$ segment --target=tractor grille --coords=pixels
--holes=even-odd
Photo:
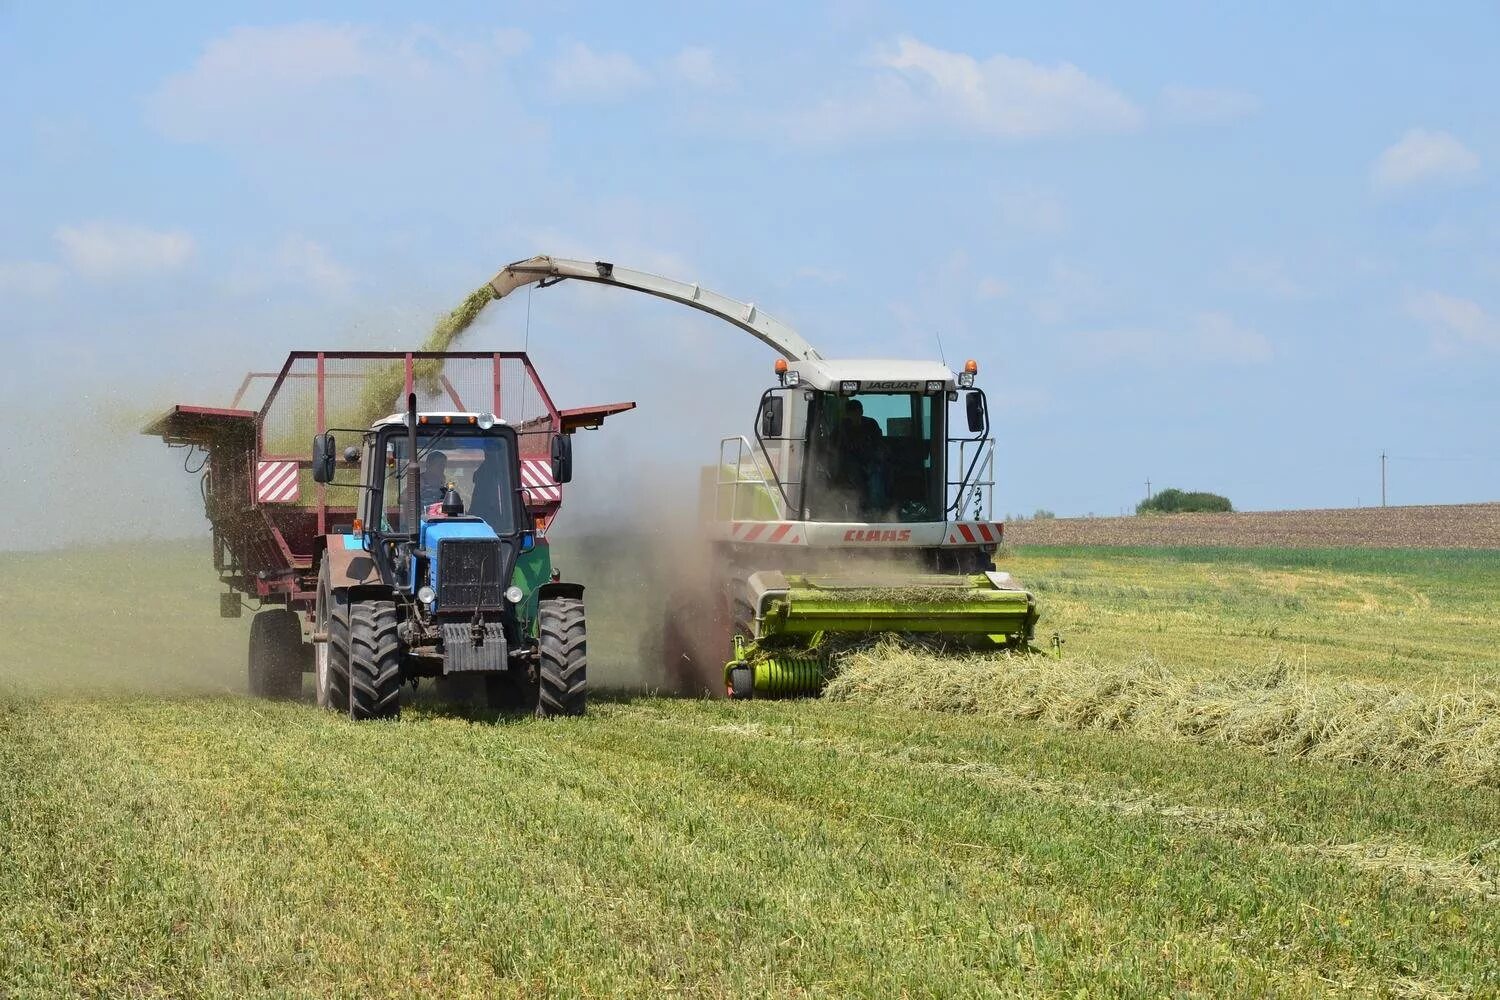
[[[442,610],[472,609],[476,607],[495,607],[501,605],[503,588],[501,583],[502,553],[499,542],[492,539],[454,539],[440,542],[438,548],[437,573],[437,607]]]

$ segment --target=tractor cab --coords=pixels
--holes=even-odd
[[[970,458],[980,454],[988,440],[987,412],[982,392],[972,386],[978,366],[972,361],[958,376],[934,361],[804,360],[789,363],[783,359],[775,363],[779,386],[764,392],[755,429],[761,452],[767,457],[789,520],[874,524],[934,523],[949,520],[969,497],[978,467]],[[964,411],[953,418],[949,409],[962,398]]]

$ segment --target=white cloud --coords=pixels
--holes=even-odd
[[[1436,348],[1442,353],[1453,353],[1468,347],[1500,349],[1500,319],[1490,315],[1480,304],[1474,301],[1433,291],[1412,292],[1406,298],[1406,312],[1413,318],[1428,328]]]
[[[1082,360],[1097,363],[1107,363],[1125,360],[1160,363],[1205,363],[1254,364],[1269,361],[1273,354],[1271,343],[1259,332],[1242,326],[1222,312],[1205,312],[1196,316],[1180,330],[1134,327],[1109,328],[1076,332],[1066,338]]]
[[[874,74],[855,89],[827,99],[793,122],[799,135],[816,140],[931,134],[973,135],[1013,139],[1133,130],[1141,125],[1142,112],[1120,92],[1069,63],[1046,66],[1002,53],[980,60],[968,54],[943,50],[904,35],[873,57]]]
[[[189,261],[195,250],[194,241],[188,233],[180,230],[159,231],[125,224],[108,222],[92,222],[74,226],[62,226],[53,234],[68,261],[78,272],[93,278],[141,277],[179,270]]]
[[[56,291],[61,285],[64,275],[63,269],[53,263],[34,261],[0,261],[0,294],[13,294],[31,296],[44,296]]]
[[[389,149],[394,134],[445,128],[506,107],[484,76],[491,67],[523,50],[530,42],[524,32],[502,28],[477,37],[454,37],[420,26],[392,32],[349,24],[304,22],[264,27],[238,27],[208,42],[191,67],[167,78],[147,100],[147,120],[172,139],[256,149],[269,145],[315,151]]]
[[[234,269],[224,281],[225,290],[234,295],[258,295],[273,289],[307,289],[328,297],[339,297],[350,291],[356,282],[356,275],[352,270],[337,260],[325,245],[300,234],[292,234],[283,238],[272,251],[248,258]]]
[[[714,52],[709,48],[698,46],[691,46],[681,50],[668,60],[666,66],[667,72],[672,78],[701,89],[716,89],[725,85],[726,79],[718,64]]]
[[[355,280],[353,272],[335,259],[324,245],[301,236],[293,235],[284,239],[277,251],[276,262],[290,274],[299,275],[307,285],[329,294],[341,294],[349,289]]]
[[[1418,128],[1410,130],[1394,144],[1383,151],[1376,160],[1371,171],[1372,186],[1378,191],[1393,191],[1420,183],[1457,180],[1476,173],[1481,165],[1478,155],[1449,133]]]
[[[1245,91],[1175,86],[1163,88],[1161,99],[1162,114],[1169,120],[1185,124],[1212,124],[1232,121],[1248,117],[1258,112],[1261,106],[1260,98]]]
[[[797,277],[816,283],[826,285],[840,284],[847,280],[847,275],[842,270],[810,265],[798,268],[795,273]]]
[[[564,99],[586,101],[609,101],[622,100],[645,86],[650,81],[647,72],[627,54],[619,52],[597,52],[582,42],[575,42],[561,52],[551,64],[549,73],[553,94]]]
[[[1273,298],[1285,300],[1298,298],[1305,294],[1304,289],[1288,272],[1285,263],[1278,258],[1246,254],[1238,256],[1230,262],[1229,271],[1234,284],[1266,294]]]
[[[976,286],[976,296],[982,300],[993,300],[1007,297],[1011,292],[1011,285],[1003,279],[992,277],[983,277]]]
[[[1040,190],[1026,190],[999,194],[997,201],[999,220],[1003,229],[1035,236],[1057,236],[1066,231],[1069,224],[1067,208],[1060,198],[1051,192]]]

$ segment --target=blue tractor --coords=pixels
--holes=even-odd
[[[318,435],[313,442],[312,479],[318,484],[357,485],[359,515],[347,529],[328,535],[319,570],[311,636],[317,703],[357,720],[392,718],[400,714],[403,687],[425,677],[470,682],[494,708],[531,710],[540,716],[582,715],[587,701],[586,631],[582,585],[558,581],[524,498],[517,430],[488,412],[418,412],[416,394],[409,394],[406,412],[380,419],[340,456],[333,431]],[[551,479],[559,485],[571,479],[571,438],[558,433],[552,437]],[[357,484],[335,482],[340,457],[361,470]]]

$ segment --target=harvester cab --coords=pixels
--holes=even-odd
[[[205,505],[214,536],[215,564],[229,590],[222,612],[237,617],[242,595],[262,604],[251,628],[250,689],[266,697],[295,697],[310,667],[319,704],[361,720],[398,716],[404,686],[431,677],[480,695],[495,709],[528,709],[542,716],[583,714],[587,702],[586,639],[582,584],[562,581],[551,565],[547,534],[572,474],[571,434],[631,408],[633,402],[558,411],[524,353],[439,353],[294,353],[279,373],[251,373],[231,409],[179,406],[146,429],[173,445],[202,449]],[[258,410],[238,408],[259,379],[271,383]],[[464,405],[465,398],[486,403],[484,410]],[[402,393],[405,411],[389,412]]]
[[[888,633],[938,637],[947,642],[1020,649],[1033,638],[1038,615],[1034,598],[992,560],[1003,538],[1003,525],[993,519],[995,440],[974,360],[955,373],[940,361],[827,360],[800,333],[751,304],[688,283],[606,263],[541,256],[507,265],[490,282],[497,298],[528,285],[546,286],[567,279],[620,287],[674,301],[725,320],[777,351],[775,382],[762,394],[750,434],[722,438],[717,462],[705,470],[699,504],[714,578],[677,596],[666,636],[666,663],[684,689],[716,686],[733,697],[811,694],[820,690],[830,670],[830,652],[852,640]]]
[[[722,604],[712,612],[732,654],[721,669],[731,698],[815,693],[827,677],[830,653],[849,641],[877,634],[929,636],[966,646],[1020,648],[1033,639],[1038,613],[1032,596],[993,563],[1004,525],[992,520],[994,443],[985,393],[977,386],[978,364],[971,360],[957,374],[939,362],[815,359],[775,362],[776,384],[764,390],[752,435],[723,438],[718,462],[703,484],[706,532],[717,551]],[[698,659],[685,640],[685,664]]]

